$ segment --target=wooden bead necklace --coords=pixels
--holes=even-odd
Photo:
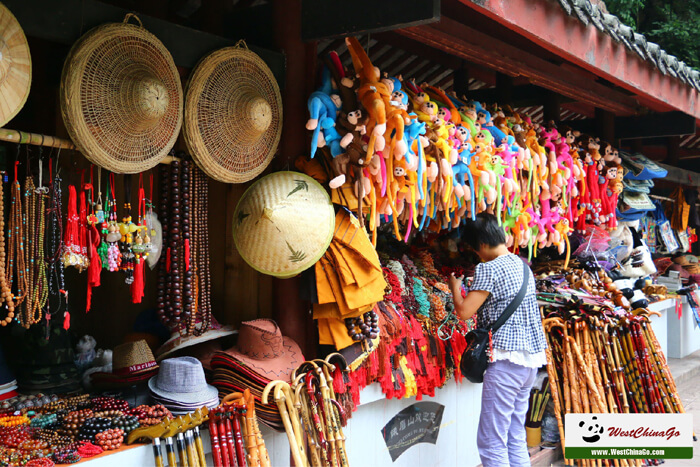
[[[35,187],[32,177],[28,176],[25,181],[25,197],[27,234],[26,239],[26,251],[28,266],[27,284],[29,291],[24,302],[19,316],[21,325],[27,329],[41,320],[42,312],[48,298],[48,286],[46,272],[44,252],[45,222],[45,189]]]
[[[0,215],[0,306],[4,303],[7,310],[7,315],[0,322],[0,326],[6,326],[11,323],[15,315],[15,307],[11,290],[10,285],[7,280],[6,261],[6,247],[4,229],[5,224],[4,219],[4,215]],[[4,187],[2,183],[6,177],[6,173],[0,173],[0,213],[4,213]]]
[[[167,311],[172,323],[178,329],[180,325],[182,310],[182,278],[180,266],[182,257],[180,248],[182,217],[181,208],[181,188],[184,189],[186,184],[189,189],[189,184],[186,177],[181,177],[180,162],[174,161],[171,165],[171,226],[168,239],[169,241],[168,256],[170,257],[169,280],[169,307]]]
[[[157,296],[157,313],[159,318],[162,323],[172,329],[171,317],[167,313],[169,306],[170,298],[167,292],[167,284],[169,263],[168,236],[169,208],[170,194],[169,185],[170,166],[161,164],[159,176],[161,189],[160,206],[159,216],[161,221],[162,251],[158,263]]]
[[[161,321],[173,331],[185,335],[189,334],[189,321],[192,316],[192,287],[194,275],[190,254],[191,216],[190,202],[191,198],[191,160],[173,161],[170,167],[161,170],[161,185],[163,192],[161,199],[161,210],[163,230],[163,245],[166,255],[161,255],[158,284],[158,313]]]
[[[114,428],[116,429],[108,429],[99,433],[95,435],[95,439],[98,445],[104,450],[114,450],[120,448],[123,441],[124,435],[123,430]]]
[[[15,162],[15,178],[11,188],[11,206],[7,238],[8,250],[7,254],[6,271],[7,276],[6,280],[10,289],[14,288],[16,291],[14,298],[15,307],[21,305],[25,298],[28,291],[27,277],[28,273],[25,258],[24,242],[25,238],[25,224],[26,220],[23,215],[20,186],[17,175],[17,171],[19,162]]]
[[[205,174],[195,165],[191,163],[193,186],[190,212],[193,220],[191,249],[192,256],[191,260],[194,271],[194,293],[189,292],[186,285],[186,293],[191,297],[190,304],[190,314],[188,324],[188,334],[200,335],[207,331],[211,324],[211,301],[210,297],[211,281],[208,226],[208,180]]]
[[[347,318],[344,320],[349,336],[355,341],[360,341],[366,338],[373,339],[377,337],[379,333],[378,317],[374,310],[370,310],[362,315],[361,317]],[[356,332],[359,327],[360,332]]]

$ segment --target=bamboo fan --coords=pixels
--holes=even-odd
[[[272,72],[261,58],[242,44],[218,50],[205,57],[196,67],[187,85],[183,134],[188,148],[199,167],[212,178],[225,183],[241,183],[253,179],[267,167],[276,153],[282,130],[282,103],[280,91]]]
[[[96,27],[80,38],[72,48],[64,65],[60,91],[61,108],[64,122],[73,142],[90,161],[114,173],[135,173],[147,170],[158,164],[174,146],[182,123],[183,96],[180,78],[175,64],[169,52],[157,38],[143,27],[137,16],[128,13],[122,23],[111,23]],[[132,17],[138,22],[139,26],[127,23]]]
[[[4,125],[14,117],[23,107],[29,94],[31,83],[32,69],[30,52],[26,37],[15,16],[0,2],[0,126]]]

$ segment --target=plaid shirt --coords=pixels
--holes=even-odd
[[[481,329],[493,325],[519,291],[523,280],[523,269],[522,260],[514,254],[509,254],[498,257],[490,262],[481,263],[476,266],[474,281],[469,290],[479,290],[488,292],[489,296],[477,313],[477,324]],[[543,351],[546,347],[546,343],[539,310],[536,300],[536,286],[534,277],[528,267],[530,276],[526,294],[521,304],[503,326],[494,333],[493,340],[494,348],[509,351],[526,351],[534,354]]]

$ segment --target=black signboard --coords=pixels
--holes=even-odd
[[[411,447],[419,443],[427,443],[436,444],[444,409],[444,405],[434,402],[418,402],[402,410],[387,423],[381,431],[393,462],[404,452]]]

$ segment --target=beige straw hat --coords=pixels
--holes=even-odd
[[[4,125],[14,117],[23,107],[29,94],[31,82],[32,69],[30,52],[26,37],[18,22],[11,12],[0,2],[0,126]]]
[[[80,38],[72,48],[64,64],[60,92],[61,108],[64,122],[73,142],[91,162],[117,173],[138,173],[154,167],[164,158],[176,142],[182,123],[183,96],[180,77],[171,55],[160,41],[143,27],[137,16],[128,13],[122,23],[111,23],[96,27]],[[133,17],[140,25],[127,24]]]
[[[274,276],[285,278],[294,276],[315,264],[326,251],[331,241],[335,225],[334,209],[328,195],[322,186],[309,176],[297,172],[285,171],[271,174],[259,180],[244,193],[235,210],[233,220],[233,233],[236,246],[244,260],[252,267],[260,272]]]
[[[253,179],[267,167],[277,151],[282,129],[282,102],[279,87],[270,69],[258,55],[248,49],[242,41],[235,46],[217,50],[201,60],[194,70],[187,84],[183,133],[188,148],[199,167],[210,177],[225,183],[241,183]]]
[[[146,380],[156,373],[159,367],[147,342],[143,339],[137,341],[124,343],[115,347],[113,351],[113,369],[111,373],[101,372],[93,373],[91,376],[92,383],[97,386],[117,386],[133,384]]]

